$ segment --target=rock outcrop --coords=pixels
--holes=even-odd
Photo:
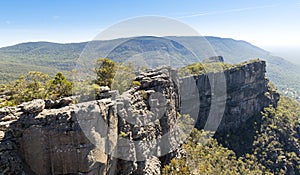
[[[160,162],[159,157],[167,154],[175,149],[176,142],[171,138],[173,138],[169,133],[176,123],[177,113],[179,106],[179,101],[178,82],[176,82],[175,71],[168,68],[163,68],[141,74],[135,79],[141,83],[140,87],[135,88],[129,91],[118,99],[119,132],[126,133],[125,138],[120,138],[118,142],[118,155],[119,159],[118,174],[147,174],[152,175],[160,174]]]
[[[110,132],[117,133],[117,118],[115,106],[108,99],[100,100],[82,103],[57,109],[45,109],[45,102],[42,100],[36,100],[20,105],[15,108],[6,107],[1,109],[0,114],[1,120],[0,124],[2,133],[1,148],[1,172],[10,172],[7,174],[39,174],[43,175],[50,174],[105,174],[109,172],[108,163],[113,161],[110,157],[93,144],[89,138],[98,136],[96,134],[92,136],[87,136],[83,129],[101,133],[103,123],[109,126],[108,129]],[[115,144],[117,138],[109,134],[104,141],[109,144]],[[91,123],[101,122],[98,120],[101,120],[102,125],[88,125]],[[91,126],[99,126],[94,128],[88,128]],[[86,127],[83,127],[82,123],[86,124]]]
[[[178,147],[183,143],[181,139],[177,139],[175,130],[177,123],[178,113],[182,112],[197,116],[195,127],[203,128],[208,118],[214,94],[212,90],[219,83],[210,80],[207,75],[192,76],[179,79],[176,75],[176,71],[169,68],[161,68],[137,75],[136,80],[142,85],[133,88],[121,95],[104,87],[96,100],[84,100],[76,104],[72,103],[73,98],[67,98],[58,102],[40,100],[36,100],[22,104],[16,107],[5,107],[0,109],[0,171],[4,174],[39,174],[43,175],[58,174],[91,174],[95,175],[110,174],[159,174],[162,167],[172,157],[176,156]],[[225,99],[221,100],[216,97],[216,103],[226,103],[222,120],[218,129],[220,131],[232,129],[256,115],[265,107],[271,105],[276,106],[279,97],[277,93],[268,89],[268,81],[265,77],[265,61],[256,61],[227,70],[224,73],[227,86]],[[194,87],[189,83],[196,83]],[[218,72],[211,75],[217,76]]]
[[[218,128],[219,131],[226,130],[235,129],[250,118],[256,115],[260,115],[260,113],[264,107],[268,107],[270,105],[276,106],[279,99],[279,94],[269,88],[268,84],[268,80],[265,76],[266,69],[266,65],[264,61],[254,61],[250,63],[245,63],[221,73],[225,75],[226,87],[219,87],[224,84],[218,82],[214,82],[212,77],[219,77],[218,73],[213,74],[215,75],[204,74],[183,79],[183,82],[190,81],[191,78],[195,80],[198,88],[200,109],[196,125],[197,129],[203,129],[207,123],[207,120],[211,112],[212,103],[215,103],[214,106],[220,106],[221,103],[226,103],[221,122]],[[212,94],[212,88],[226,88],[226,101],[221,100],[212,102],[212,96],[217,94]],[[223,94],[219,94],[216,96],[220,96]],[[212,78],[208,79],[210,75]]]
[[[205,63],[209,63],[218,62],[224,62],[224,58],[221,56],[215,56],[211,57],[202,61]]]

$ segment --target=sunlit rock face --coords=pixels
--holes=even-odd
[[[36,100],[22,104],[16,107],[5,107],[0,109],[0,172],[7,174],[39,174],[43,175],[62,174],[89,174],[93,175],[114,174],[159,174],[162,167],[173,157],[178,156],[179,147],[184,140],[179,140],[170,133],[177,126],[178,113],[186,113],[197,116],[195,123],[196,128],[204,128],[209,114],[212,101],[212,88],[222,88],[213,86],[207,75],[190,76],[181,79],[176,76],[176,71],[169,68],[162,68],[142,73],[135,78],[140,82],[140,86],[133,88],[121,95],[106,88],[97,100],[85,100],[76,104],[72,103],[72,98],[62,99],[61,101],[53,102],[41,100]],[[270,105],[276,106],[279,96],[276,92],[269,90],[268,81],[265,77],[265,62],[257,61],[235,67],[224,72],[226,84],[226,97],[224,101],[216,99],[215,103],[225,103],[225,109],[218,129],[219,131],[232,129],[237,127],[255,115],[259,115],[263,108]],[[192,82],[196,86],[191,86]],[[218,76],[216,72],[214,76]]]
[[[226,104],[222,120],[218,128],[218,131],[234,129],[238,128],[239,124],[246,122],[250,118],[256,115],[259,115],[263,108],[272,105],[276,108],[279,98],[279,94],[276,92],[271,90],[268,84],[268,80],[265,76],[266,69],[266,65],[264,61],[254,61],[254,62],[242,64],[234,68],[224,71],[226,82]],[[218,107],[218,103],[224,103],[224,101],[218,101],[218,96],[214,102],[211,101],[212,97],[212,88],[225,88],[209,82],[213,82],[208,77],[208,75],[200,75],[193,77],[196,81],[199,92],[200,104],[200,109],[198,119],[196,125],[197,129],[203,129],[207,123],[207,119],[211,110],[212,102]],[[217,73],[213,76],[218,76]]]

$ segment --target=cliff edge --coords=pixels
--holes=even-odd
[[[46,101],[40,99],[25,103],[15,107],[5,107],[0,109],[0,172],[7,174],[39,174],[43,175],[58,174],[154,174],[160,174],[161,167],[172,158],[179,155],[181,140],[177,140],[169,134],[176,127],[179,113],[197,108],[195,127],[199,129],[205,128],[211,109],[212,102],[218,104],[225,103],[224,113],[218,127],[218,132],[234,129],[254,116],[259,115],[263,108],[272,105],[276,107],[279,97],[278,93],[268,86],[268,80],[265,76],[266,65],[264,61],[255,61],[246,63],[221,72],[225,75],[226,87],[226,100],[212,101],[214,94],[211,88],[218,88],[218,83],[211,80],[208,76],[218,76],[218,73],[196,75],[182,78],[178,78],[175,70],[166,67],[141,73],[135,78],[141,84],[120,95],[115,91],[104,88],[97,100],[86,101],[73,104],[71,98],[64,98],[56,106],[52,106]],[[196,88],[191,89],[191,82],[195,83]],[[197,95],[192,94],[191,90],[196,91]],[[188,106],[193,101],[198,102]]]

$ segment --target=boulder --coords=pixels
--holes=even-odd
[[[44,110],[45,106],[45,101],[41,99],[36,99],[34,100],[29,102],[23,103],[20,105],[19,106],[22,110],[24,113],[28,113],[30,114],[34,113],[38,113]]]
[[[222,62],[223,64],[224,60],[222,56],[215,56],[211,57],[202,61],[205,63],[209,63],[220,62]]]

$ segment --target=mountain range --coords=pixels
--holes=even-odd
[[[252,59],[258,58],[267,62],[267,75],[270,79],[282,93],[297,99],[300,93],[300,81],[298,78],[300,71],[299,66],[293,64],[283,58],[272,55],[267,51],[251,44],[245,41],[228,38],[222,38],[210,36],[203,37],[195,36],[182,36],[178,37],[172,36],[162,38],[143,36],[145,37],[125,38],[110,40],[99,40],[88,42],[63,44],[46,42],[33,42],[23,43],[12,46],[0,48],[0,83],[6,83],[29,71],[41,71],[52,75],[59,71],[68,72],[75,68],[80,59],[89,60],[101,57],[107,57],[115,61],[121,62],[132,57],[152,57],[159,66],[163,60],[163,56],[166,55],[170,56],[174,65],[178,67],[183,66],[180,64],[187,64],[201,61],[211,56],[221,55],[227,63],[237,63]]]

